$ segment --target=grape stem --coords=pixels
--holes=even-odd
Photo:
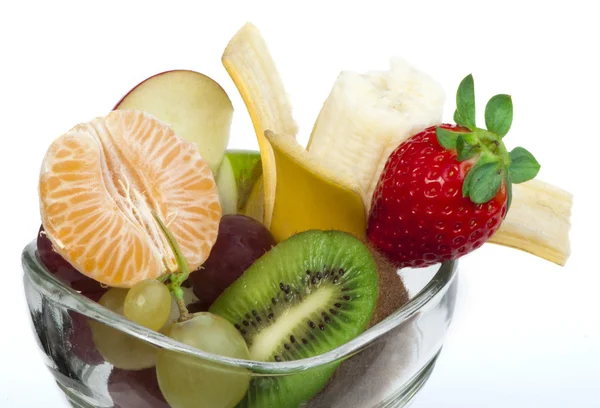
[[[180,312],[180,316],[178,320],[179,322],[183,322],[191,319],[192,317],[189,312],[185,304],[183,299],[176,299],[177,304]]]
[[[164,284],[168,279],[169,282],[167,286],[175,298],[180,312],[179,322],[184,322],[192,318],[184,302],[183,295],[183,291],[181,288],[182,283],[188,279],[190,271],[187,261],[183,255],[177,241],[168,228],[153,210],[152,214],[166,238],[175,256],[178,267],[176,272],[162,276],[160,279]]]

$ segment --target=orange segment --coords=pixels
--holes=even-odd
[[[104,284],[115,287],[130,287],[141,280],[158,277],[177,268],[173,253],[152,215],[154,210],[169,227],[193,271],[206,260],[217,236],[221,212],[216,185],[211,170],[193,145],[176,136],[168,126],[147,114],[132,110],[117,110],[108,115],[77,126],[54,142],[47,151],[41,170],[39,188],[42,223],[56,251],[82,273]]]

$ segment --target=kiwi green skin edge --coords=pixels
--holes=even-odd
[[[319,231],[313,230],[299,233],[280,243],[260,258],[216,300],[210,308],[210,312],[220,315],[234,324],[244,320],[244,315],[252,310],[264,311],[270,306],[271,298],[280,291],[279,283],[284,282],[294,287],[305,287],[306,270],[321,271],[324,265],[345,269],[344,286],[351,287],[352,300],[345,304],[344,315],[340,314],[338,321],[344,330],[335,330],[330,327],[326,327],[333,337],[327,344],[312,344],[313,349],[311,353],[304,349],[305,357],[312,357],[331,350],[344,344],[362,333],[368,326],[374,311],[378,295],[378,276],[375,263],[368,249],[361,241],[349,234],[338,231]],[[309,400],[323,388],[340,363],[340,362],[297,374],[274,377],[254,377],[245,398],[236,406],[239,408],[288,408],[295,407]]]

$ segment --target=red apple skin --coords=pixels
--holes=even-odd
[[[198,74],[210,79],[212,78],[198,72],[191,70],[177,69],[175,70],[169,70],[158,73],[151,76],[147,78],[139,83],[124,95],[115,105],[111,110],[117,110],[123,101],[137,88],[141,85],[150,80],[154,78],[162,75],[171,73],[176,72],[186,72]],[[225,93],[225,90],[219,85],[219,86]]]

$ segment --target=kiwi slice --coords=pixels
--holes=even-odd
[[[260,258],[213,303],[209,311],[227,319],[238,329],[248,343],[251,359],[259,361],[288,361],[311,357],[327,352],[351,340],[365,330],[373,315],[378,295],[378,276],[374,260],[366,246],[353,236],[344,232],[311,230],[299,233],[280,243]],[[273,408],[295,407],[309,400],[324,386],[340,363],[296,374],[273,377],[255,377],[251,382],[248,393],[238,406],[248,408],[268,407]]]

